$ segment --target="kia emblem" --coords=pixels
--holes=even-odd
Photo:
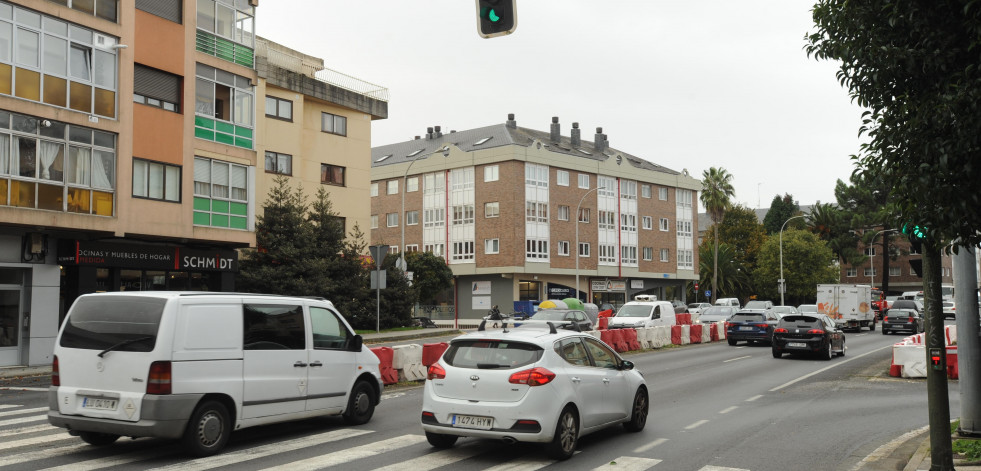
[[[472,381],[476,381],[480,379],[479,376],[475,375],[471,375],[470,378]]]

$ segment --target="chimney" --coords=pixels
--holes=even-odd
[[[433,127],[427,127],[426,139],[428,140],[432,140],[433,139],[434,131]]]
[[[560,133],[559,117],[552,117],[552,121],[550,129],[550,141],[555,143],[559,143],[561,138]]]
[[[436,138],[440,138],[443,135],[441,131],[441,126],[435,126],[435,133],[434,137]]]
[[[571,145],[574,147],[579,147],[581,144],[581,131],[579,128],[579,123],[575,121],[572,125],[571,136]]]
[[[594,141],[594,146],[595,150],[601,152],[605,151],[607,147],[606,136],[602,131],[602,127],[597,127],[595,136]]]
[[[516,125],[515,116],[512,112],[508,114],[508,119],[506,122],[506,126],[507,128],[516,129]]]
[[[421,136],[417,135],[415,137],[414,135],[414,140],[420,140],[421,138]]]

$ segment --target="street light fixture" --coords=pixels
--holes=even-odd
[[[874,246],[873,246],[875,238],[881,233],[896,232],[899,230],[895,229],[884,229],[874,233],[869,243],[869,247],[873,248],[872,252],[870,256],[870,281],[871,286],[874,290],[874,275],[875,271],[874,258]],[[884,273],[884,277],[888,275]],[[886,256],[886,254],[883,255]]]
[[[400,256],[396,266],[405,273],[407,268],[407,264],[405,260],[405,228],[406,224],[405,207],[405,194],[407,190],[406,181],[407,183],[407,176],[412,165],[416,161],[426,159],[437,152],[434,152],[411,160],[403,176],[401,196],[401,212],[400,217],[401,233]],[[439,150],[445,158],[449,156],[450,150],[449,145],[445,145]]]
[[[579,281],[579,259],[580,255],[579,242],[579,227],[580,219],[579,214],[581,207],[581,205],[586,197],[590,193],[600,189],[599,182],[597,182],[597,185],[583,194],[577,206],[575,216],[576,220],[575,224],[576,250],[577,252],[575,258],[576,262],[575,266],[576,274],[575,289],[576,287],[576,299],[579,299],[580,288]]]
[[[787,219],[782,225],[780,231],[779,239],[780,257],[780,278],[778,281],[778,287],[780,291],[781,295],[781,307],[784,303],[785,281],[783,271],[783,263],[782,240],[782,233],[787,222],[796,218],[804,218],[806,215],[798,215]]]

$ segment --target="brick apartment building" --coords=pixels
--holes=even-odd
[[[921,261],[922,255],[913,251],[910,242],[901,234],[890,234],[889,249],[891,253],[888,264],[888,291],[884,295],[900,295],[904,292],[913,291],[922,291],[923,287],[922,277],[916,274],[909,261]],[[868,259],[860,264],[842,264],[840,277],[841,283],[858,284],[868,284],[876,288],[882,288],[884,280],[882,269],[882,234],[878,234],[871,248],[860,244],[859,250],[863,250]],[[952,259],[950,255],[941,253],[941,282],[943,286],[953,286]]]
[[[371,244],[389,244],[393,250],[429,251],[445,258],[456,278],[455,303],[459,318],[482,317],[493,304],[511,310],[514,301],[539,301],[577,296],[576,280],[579,276],[578,298],[598,304],[621,304],[639,294],[655,294],[661,299],[684,299],[685,284],[697,279],[698,259],[693,231],[701,182],[682,171],[671,170],[610,147],[607,137],[599,127],[592,142],[582,140],[577,122],[568,136],[561,136],[558,118],[553,119],[548,133],[518,126],[512,114],[504,124],[444,134],[438,126],[413,140],[372,148]]]

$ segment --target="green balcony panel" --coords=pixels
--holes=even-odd
[[[220,200],[214,199],[216,200],[212,200],[212,210],[214,213],[218,213],[229,214],[229,202],[224,200]]]
[[[230,202],[230,206],[229,213],[233,215],[244,216],[248,216],[248,205],[245,203]]]
[[[198,138],[207,140],[211,141],[215,141],[215,133],[212,131],[195,127],[195,137]]]
[[[234,137],[228,134],[216,133],[214,141],[230,145],[234,145]]]
[[[193,206],[194,211],[204,211],[211,212],[211,200],[207,198],[198,197],[194,197]]]
[[[193,224],[203,226],[211,226],[210,214],[202,212],[195,211],[193,214]]]
[[[227,215],[213,214],[212,217],[212,226],[215,227],[225,227],[225,228],[229,227],[229,218]]]
[[[234,145],[240,147],[247,149],[252,149],[252,141],[248,139],[245,139],[236,137],[235,140]]]
[[[208,129],[215,129],[215,120],[196,115],[195,118],[195,126]]]
[[[252,129],[239,126],[235,126],[235,136],[243,137],[251,139],[253,136],[253,131]]]
[[[221,121],[215,121],[215,127],[216,131],[223,133],[230,134],[235,134],[235,127],[233,124]]]
[[[231,217],[229,226],[230,228],[246,230],[247,228],[247,218],[235,217]]]

